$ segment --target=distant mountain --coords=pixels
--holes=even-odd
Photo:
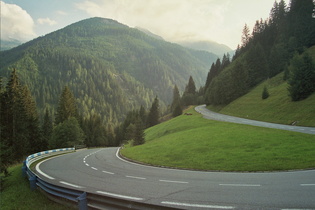
[[[162,108],[171,103],[173,91],[175,83],[183,91],[190,75],[194,78],[197,87],[205,83],[207,72],[217,56],[210,53],[192,50],[154,38],[138,30],[109,19],[97,18],[91,18],[73,24],[43,37],[38,38],[7,51],[0,52],[0,74],[4,79],[4,85],[12,68],[16,68],[20,79],[27,84],[36,100],[41,113],[47,106],[53,113],[62,90],[67,84],[76,96],[81,112],[86,116],[96,113],[100,113],[104,121],[115,124],[122,120],[127,111],[140,107],[141,103],[148,109],[156,95],[160,100]]]
[[[0,43],[1,43],[0,46],[0,51],[8,50],[18,46],[22,44],[23,43],[17,40],[11,40],[9,41],[5,40],[1,40]]]
[[[227,46],[223,44],[215,43],[217,42],[205,41],[186,41],[177,43],[185,47],[197,50],[202,50],[210,52],[215,54],[219,56],[220,57],[222,57],[224,53],[228,53],[233,54],[233,50]]]
[[[149,36],[150,36],[157,39],[162,40],[164,40],[163,37],[160,36],[155,34],[148,30],[140,27],[137,27],[135,28],[143,32]]]

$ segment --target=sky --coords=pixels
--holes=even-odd
[[[54,31],[81,20],[92,17],[101,17],[113,19],[130,27],[139,27],[144,28],[162,37],[166,40],[171,42],[192,41],[214,41],[228,46],[234,50],[240,42],[242,31],[245,23],[252,29],[256,20],[268,18],[270,11],[274,4],[274,0],[1,0],[1,40],[11,40],[13,39],[25,42]],[[289,5],[289,0],[284,1]]]

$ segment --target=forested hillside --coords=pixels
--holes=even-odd
[[[171,103],[173,86],[176,84],[182,92],[190,75],[194,78],[198,86],[205,82],[207,67],[217,58],[214,54],[186,49],[178,45],[153,38],[138,30],[130,28],[113,20],[98,18],[91,18],[71,25],[65,28],[29,42],[11,50],[0,52],[1,59],[0,74],[4,85],[14,67],[22,83],[28,86],[42,115],[46,107],[51,113],[55,113],[56,104],[64,86],[68,86],[73,92],[78,104],[80,113],[87,118],[95,114],[100,114],[104,122],[116,125],[122,120],[127,111],[144,106],[147,110],[157,95],[163,107]]]
[[[281,72],[284,72],[284,78],[288,83],[288,90],[287,94],[291,96],[292,101],[302,100],[306,98],[315,91],[315,67],[314,60],[307,54],[300,55],[307,49],[315,45],[315,21],[314,4],[312,0],[291,0],[290,5],[286,5],[285,1],[281,0],[279,3],[275,2],[271,10],[269,18],[265,20],[261,19],[257,20],[252,32],[245,23],[242,35],[242,43],[238,47],[231,63],[226,57],[213,63],[207,77],[205,88],[205,100],[207,104],[224,106],[250,91],[255,86],[265,80],[273,77]]]

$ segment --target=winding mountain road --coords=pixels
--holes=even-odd
[[[315,209],[315,170],[287,172],[261,173],[233,173],[207,172],[167,169],[136,164],[121,159],[118,155],[119,148],[106,148],[102,149],[94,149],[84,150],[52,158],[44,161],[37,165],[36,172],[41,178],[45,180],[61,186],[104,195],[130,200],[134,200],[142,202],[185,209]]]
[[[315,135],[315,127],[309,127],[295,126],[278,124],[265,122],[252,120],[236,117],[226,115],[217,113],[209,110],[206,107],[206,105],[196,106],[195,109],[196,111],[204,116],[204,118],[209,119],[221,121],[230,122],[234,123],[251,125],[255,126],[271,128],[285,130],[303,133],[311,134]]]

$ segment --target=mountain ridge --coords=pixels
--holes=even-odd
[[[80,106],[80,110],[88,115],[95,113],[100,113],[104,120],[117,124],[127,111],[143,105],[148,108],[156,95],[164,108],[171,102],[173,88],[176,83],[182,92],[191,74],[198,86],[204,83],[210,64],[217,58],[214,54],[186,49],[178,45],[153,38],[138,30],[129,27],[114,20],[102,18],[90,18],[72,24],[64,28],[38,38],[7,51],[0,52],[1,58],[0,76],[7,78],[11,69],[16,68],[21,80],[28,85],[35,98],[41,113],[47,106],[53,113],[62,88],[66,85],[73,91]]]

